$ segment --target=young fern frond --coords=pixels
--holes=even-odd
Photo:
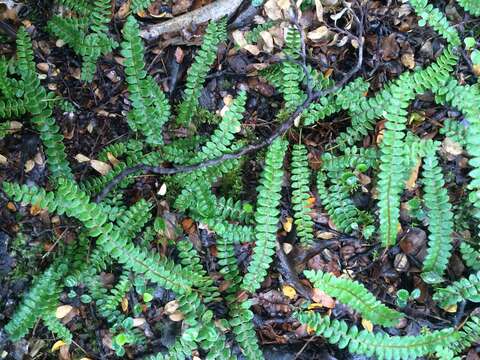
[[[463,300],[467,300],[472,302],[479,303],[480,301],[480,272],[472,274],[467,278],[463,278],[453,283],[449,286],[445,288],[438,288],[433,297],[434,301],[438,302],[442,308],[446,308],[459,302]]]
[[[308,166],[307,155],[307,150],[305,146],[298,144],[294,144],[292,152],[292,168],[291,172],[292,200],[292,205],[294,213],[294,222],[296,226],[296,231],[300,239],[300,243],[305,246],[311,245],[313,241],[313,221],[310,212],[310,205],[308,200],[310,197],[309,191],[310,177],[311,173]]]
[[[453,214],[447,191],[445,188],[445,183],[441,169],[436,154],[438,148],[438,144],[431,142],[425,147],[426,153],[423,162],[423,169],[422,174],[423,178],[424,200],[427,209],[429,236],[427,255],[423,263],[422,278],[428,283],[434,283],[441,282],[444,271],[445,272],[452,250]]]
[[[380,360],[406,360],[413,359],[435,353],[438,346],[446,346],[456,342],[460,337],[460,333],[451,328],[449,328],[420,335],[412,336],[390,336],[384,333],[372,333],[365,330],[360,330],[355,326],[350,327],[346,322],[337,320],[332,320],[328,317],[311,311],[304,311],[294,315],[301,323],[309,326],[319,336],[323,336],[330,344],[335,344],[341,349],[347,348],[351,353],[373,357]]]
[[[421,18],[419,21],[419,25],[423,27],[428,24],[430,26],[444,38],[445,38],[450,45],[455,46],[459,46],[461,42],[459,35],[455,28],[449,23],[445,15],[440,11],[432,5],[428,3],[428,0],[409,0],[410,4],[411,4],[415,11]]]
[[[329,295],[336,298],[342,303],[349,306],[354,310],[360,313],[363,318],[369,320],[374,324],[386,326],[395,326],[402,317],[402,314],[387,307],[379,301],[360,283],[356,281],[344,278],[338,278],[329,273],[324,273],[320,271],[314,271],[310,270],[304,272],[305,276],[313,283],[314,287],[319,289]]]
[[[130,16],[125,23],[123,30],[124,39],[121,52],[125,59],[125,71],[132,108],[128,115],[128,125],[135,131],[142,131],[146,137],[147,143],[154,145],[159,145],[163,144],[162,131],[163,126],[170,116],[170,107],[168,101],[163,93],[153,79],[147,73],[144,69],[145,66],[143,57],[144,49],[142,41],[139,35],[139,27],[134,17]]]
[[[249,266],[246,274],[243,280],[242,289],[253,293],[260,287],[261,283],[265,278],[275,253],[277,228],[280,213],[278,208],[281,197],[280,191],[282,186],[283,174],[282,166],[287,144],[283,139],[276,139],[270,146],[266,156],[264,168],[261,177],[260,184],[257,189],[258,193],[257,200],[257,207],[255,211],[255,245]]]
[[[475,271],[480,271],[480,251],[474,249],[472,246],[465,242],[460,243],[460,250],[462,257],[463,260],[467,266],[468,267]]]
[[[223,41],[226,37],[226,18],[216,22],[210,22],[206,30],[201,47],[196,55],[192,64],[187,73],[186,88],[184,92],[183,100],[179,108],[179,112],[177,118],[177,123],[185,125],[189,123],[195,114],[197,107],[203,84],[208,73],[216,58],[217,50],[219,43]]]
[[[457,3],[466,11],[470,13],[471,15],[476,16],[480,16],[480,3],[476,0],[457,0]]]

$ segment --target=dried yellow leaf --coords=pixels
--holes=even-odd
[[[73,308],[71,305],[62,305],[57,307],[56,312],[55,314],[56,318],[61,319],[65,317]]]
[[[361,323],[364,328],[365,329],[369,332],[372,332],[373,330],[373,326],[372,322],[366,319],[362,319]]]
[[[120,162],[112,153],[108,152],[107,153],[107,157],[110,163],[114,166],[118,165]]]
[[[105,175],[112,169],[110,165],[104,162],[97,160],[91,160],[90,163],[91,167],[96,170],[96,171],[102,175]]]
[[[296,291],[293,287],[288,285],[284,285],[282,288],[282,293],[288,298],[293,300],[296,296]]]
[[[444,309],[444,310],[449,313],[456,313],[457,311],[457,304],[453,304],[448,306]]]
[[[53,345],[51,349],[52,352],[58,351],[62,346],[66,345],[66,344],[63,340],[60,340],[56,341]]]
[[[323,305],[320,303],[312,303],[308,306],[308,310],[311,310],[323,308]]]
[[[292,230],[293,220],[293,218],[291,217],[287,217],[283,223],[283,229],[288,233]]]
[[[84,155],[79,153],[79,154],[76,155],[75,158],[79,163],[87,162],[90,161],[90,157],[89,159],[88,157]]]
[[[121,307],[123,312],[126,313],[128,311],[128,307],[129,303],[128,298],[124,297],[121,302]]]

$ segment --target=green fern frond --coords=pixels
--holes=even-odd
[[[406,360],[413,359],[434,353],[439,346],[447,346],[455,342],[460,338],[460,334],[453,329],[449,328],[420,335],[412,336],[390,336],[384,333],[372,333],[365,330],[360,330],[355,326],[350,327],[346,322],[337,320],[332,320],[328,317],[309,311],[294,314],[294,316],[302,323],[307,325],[314,330],[317,335],[325,338],[330,344],[335,344],[341,349],[347,348],[351,353],[373,357],[380,360]]]
[[[187,73],[186,87],[184,93],[183,100],[179,108],[179,112],[177,118],[177,123],[185,125],[189,123],[195,114],[198,104],[198,100],[207,75],[216,58],[218,45],[226,38],[226,18],[216,22],[210,22],[206,30],[201,47],[196,55],[192,64]]]
[[[0,117],[5,118],[19,117],[24,114],[27,113],[28,110],[25,103],[22,99],[8,99],[4,101],[0,100]]]
[[[444,271],[445,272],[452,250],[453,214],[447,191],[445,188],[445,183],[441,169],[436,154],[438,148],[438,144],[432,142],[430,146],[427,146],[426,153],[423,162],[422,180],[423,184],[424,194],[423,198],[427,209],[429,236],[427,255],[423,263],[422,278],[428,283],[434,283],[441,282]]]
[[[391,88],[390,101],[385,107],[383,115],[386,119],[384,135],[380,147],[380,171],[378,178],[379,201],[378,202],[380,218],[380,236],[383,246],[388,247],[396,243],[400,210],[400,194],[404,186],[403,181],[398,180],[405,178],[405,173],[406,167],[404,161],[403,155],[405,151],[403,139],[405,134],[408,113],[407,108],[414,95],[412,90],[411,75],[401,75],[401,80]]]
[[[337,298],[337,300],[346,305],[359,312],[364,319],[370,320],[373,324],[377,324],[385,326],[395,326],[402,317],[402,314],[387,307],[379,301],[360,283],[356,281],[344,278],[338,278],[329,273],[324,273],[320,271],[314,271],[310,270],[304,272],[305,276],[314,284],[314,287],[319,289],[331,296]]]
[[[281,197],[280,191],[282,186],[283,174],[282,166],[287,143],[283,140],[277,138],[270,146],[266,156],[264,168],[261,177],[260,184],[257,189],[258,193],[257,200],[257,207],[255,213],[255,245],[247,273],[243,279],[242,288],[253,293],[259,288],[266,275],[275,254],[277,227],[280,213],[278,208]]]
[[[294,213],[294,222],[296,226],[296,231],[300,239],[300,243],[305,246],[311,245],[313,241],[313,221],[310,212],[310,205],[308,201],[310,197],[310,191],[309,186],[311,173],[308,165],[307,154],[307,150],[305,146],[298,144],[294,144],[292,152],[292,168],[291,172],[292,200],[292,206]]]
[[[480,16],[480,3],[476,0],[457,0],[458,4],[466,11],[470,13],[471,15],[476,16]]]
[[[434,301],[438,302],[442,308],[446,308],[459,302],[463,300],[466,300],[477,303],[480,302],[480,272],[472,274],[467,278],[463,278],[453,283],[449,286],[445,288],[438,288],[433,297]]]
[[[460,243],[460,250],[462,257],[463,260],[467,266],[468,267],[475,271],[480,271],[480,251],[474,249],[472,246],[465,242]]]
[[[59,338],[69,345],[72,341],[72,334],[68,328],[60,322],[60,320],[56,318],[54,312],[49,312],[42,315],[43,322],[50,331],[55,334],[56,337]]]
[[[467,133],[467,128],[459,122],[452,119],[446,119],[443,123],[443,127],[439,129],[439,133],[451,139],[460,145],[465,146],[466,142],[465,138]]]
[[[428,24],[430,26],[444,38],[446,39],[448,43],[454,46],[457,46],[461,44],[461,41],[457,31],[448,21],[445,16],[445,15],[432,5],[428,3],[428,0],[409,0],[410,4],[411,4],[415,11],[421,18],[419,21],[419,25],[423,27]]]
[[[146,137],[147,142],[153,145],[159,145],[163,144],[162,131],[163,126],[170,116],[170,106],[165,96],[153,79],[147,73],[144,69],[145,65],[143,56],[144,48],[142,41],[139,35],[139,27],[134,17],[130,16],[127,20],[124,26],[123,31],[124,39],[121,52],[125,59],[124,63],[127,83],[130,94],[130,99],[132,103],[132,110],[129,112],[128,119],[129,126],[135,131],[142,131]]]
[[[33,286],[25,296],[11,320],[5,326],[6,331],[12,341],[17,341],[24,337],[35,324],[42,315],[52,311],[52,303],[57,304],[59,292],[58,282],[63,277],[67,270],[66,266],[57,266],[53,264],[37,278]]]
[[[181,240],[176,245],[179,252],[180,263],[183,265],[185,271],[190,273],[196,288],[201,292],[203,301],[207,303],[218,300],[220,295],[217,288],[214,284],[213,280],[204,269],[198,254],[190,241],[186,240]]]
[[[54,35],[61,39],[73,49],[78,53],[82,51],[84,38],[86,35],[88,28],[88,21],[84,18],[64,18],[60,16],[53,16],[49,21],[47,25],[47,30]]]
[[[80,15],[86,16],[90,14],[92,10],[92,5],[90,1],[86,0],[58,0],[58,2],[79,14]]]
[[[135,13],[137,13],[148,8],[153,1],[154,0],[133,0],[131,4],[131,10]]]

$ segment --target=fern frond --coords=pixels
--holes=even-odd
[[[63,277],[67,270],[66,266],[59,266],[53,264],[37,278],[33,286],[25,296],[11,320],[5,326],[6,331],[12,341],[17,341],[26,335],[42,315],[52,311],[52,301],[54,305],[58,302],[59,291],[58,282]]]
[[[297,233],[300,239],[300,243],[305,246],[311,245],[313,241],[313,221],[310,212],[310,205],[308,200],[310,197],[309,188],[311,172],[308,165],[307,154],[307,150],[305,146],[298,144],[294,144],[292,152],[292,168],[291,172],[292,200],[292,204],[296,228]]]
[[[459,122],[452,119],[446,119],[443,123],[443,127],[439,129],[439,133],[451,139],[460,145],[465,146],[466,142],[465,138],[467,133],[467,128]]]
[[[58,2],[79,14],[80,15],[86,16],[90,14],[92,10],[92,6],[90,1],[86,0],[58,0]]]
[[[474,0],[457,0],[458,4],[466,11],[470,13],[471,15],[476,16],[480,16],[480,4],[478,1]]]
[[[220,295],[217,288],[214,284],[213,280],[204,269],[197,252],[190,241],[186,240],[180,240],[176,245],[179,252],[180,263],[183,265],[185,271],[190,273],[196,288],[201,292],[203,301],[207,303],[218,300]]]
[[[447,346],[455,342],[460,338],[460,334],[453,329],[449,328],[437,331],[433,331],[422,335],[410,336],[390,336],[384,333],[372,333],[365,330],[360,330],[355,326],[350,327],[346,322],[337,320],[332,320],[328,317],[309,311],[305,311],[294,315],[301,323],[309,326],[319,336],[323,336],[330,344],[335,344],[341,349],[347,348],[351,353],[373,357],[380,360],[406,360],[413,359],[434,353],[437,347],[442,346]]]
[[[59,338],[69,345],[72,341],[72,334],[68,328],[60,322],[60,320],[55,317],[55,312],[51,311],[43,314],[42,317],[44,323],[51,332],[54,333],[57,338]]]
[[[266,275],[275,253],[277,225],[279,220],[280,213],[278,208],[281,197],[280,191],[282,186],[283,174],[282,166],[287,143],[280,139],[276,139],[270,146],[266,156],[264,168],[261,177],[260,184],[257,189],[258,193],[257,200],[257,207],[255,213],[255,218],[256,222],[255,229],[255,245],[247,273],[243,279],[242,288],[253,293],[259,288]]]
[[[27,113],[28,110],[25,103],[22,99],[8,99],[4,101],[0,100],[0,117],[5,118],[19,117],[20,116],[26,113]]]
[[[480,272],[472,274],[467,278],[463,278],[453,283],[449,286],[445,288],[438,288],[433,297],[434,301],[438,302],[442,308],[446,308],[459,302],[463,300],[466,300],[477,303],[480,302]]]
[[[124,39],[121,52],[125,59],[124,64],[132,108],[128,115],[128,122],[133,131],[142,131],[146,137],[147,142],[153,145],[159,145],[163,144],[162,131],[163,126],[170,116],[170,106],[165,96],[153,79],[147,73],[144,69],[145,65],[143,56],[144,48],[142,41],[139,35],[139,27],[134,17],[130,16],[125,23],[123,30]]]
[[[430,26],[444,38],[446,39],[448,43],[454,46],[457,46],[461,44],[460,38],[455,28],[449,23],[444,14],[432,5],[428,3],[428,0],[409,0],[410,4],[411,4],[415,11],[421,18],[418,23],[422,27],[427,24]]]
[[[154,0],[133,0],[131,6],[131,10],[135,13],[137,13],[141,11],[146,9],[153,1]]]
[[[428,283],[432,283],[441,282],[452,251],[453,214],[451,209],[452,207],[450,203],[443,176],[436,154],[438,148],[438,144],[432,142],[430,146],[427,146],[426,153],[423,162],[423,170],[422,174],[423,178],[424,199],[425,205],[428,210],[427,214],[429,221],[428,227],[429,233],[429,238],[427,254],[423,264],[422,279]]]
[[[462,257],[463,260],[467,266],[468,267],[475,271],[480,271],[480,251],[474,249],[472,246],[465,242],[460,243],[460,250]]]
[[[84,18],[64,18],[60,16],[53,16],[47,24],[47,30],[54,35],[62,40],[78,53],[81,52],[84,45],[84,39],[86,35],[88,28],[88,21]]]
[[[329,273],[324,273],[320,271],[314,271],[310,270],[304,272],[305,276],[314,284],[314,287],[323,291],[329,295],[336,298],[342,303],[350,307],[361,314],[364,319],[370,320],[373,324],[377,324],[385,326],[395,326],[402,317],[402,314],[387,307],[379,301],[360,283],[356,281],[344,278],[338,278]]]
[[[210,22],[206,30],[201,47],[196,55],[192,64],[187,73],[186,88],[184,92],[183,100],[180,105],[177,120],[177,124],[188,124],[194,115],[198,105],[198,100],[206,77],[215,60],[218,46],[226,37],[226,20],[224,19],[217,22]]]
[[[405,150],[403,143],[407,120],[407,108],[414,95],[412,89],[411,76],[407,74],[401,76],[401,80],[391,88],[390,101],[386,106],[383,114],[386,119],[384,135],[380,147],[380,171],[378,178],[379,201],[378,202],[380,218],[380,236],[383,246],[388,247],[396,243],[400,210],[400,194],[403,188],[403,181],[398,180],[405,178],[405,165],[403,155]]]

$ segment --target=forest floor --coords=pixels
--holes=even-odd
[[[125,117],[129,107],[121,56],[117,50],[99,60],[94,81],[88,84],[80,80],[80,59],[72,50],[44,31],[44,25],[57,8],[49,0],[28,0],[19,5],[14,1],[0,1],[0,55],[10,57],[15,55],[15,33],[21,24],[33,28],[35,58],[43,85],[71,102],[76,110],[72,112],[55,112],[55,118],[63,133],[69,161],[78,181],[99,173],[87,163],[77,161],[80,154],[92,160],[108,144],[128,136],[130,132]],[[97,359],[115,358],[105,321],[93,315],[92,305],[84,305],[78,299],[70,303],[75,309],[63,321],[74,330],[76,343],[51,352],[52,336],[43,326],[38,326],[23,340],[14,344],[9,341],[2,327],[10,318],[34,276],[50,262],[60,242],[70,242],[76,235],[74,223],[60,222],[56,216],[36,207],[20,207],[2,196],[0,202],[0,359]],[[387,254],[381,254],[379,243],[338,232],[325,210],[316,202],[312,209],[317,239],[324,239],[308,250],[285,247],[284,252],[294,261],[297,274],[304,268],[319,269],[336,274],[347,272],[363,283],[385,303],[394,305],[396,289],[420,289],[420,297],[403,308],[406,319],[390,334],[417,334],[422,327],[441,328],[453,321],[453,315],[432,305],[431,293],[419,275],[422,257],[426,250],[427,228],[406,210],[408,200],[415,196],[417,174],[411,173],[410,189],[404,196],[401,217],[403,226],[399,244]],[[277,125],[273,116],[282,104],[282,98],[274,88],[258,75],[258,71],[276,60],[282,46],[284,28],[288,23],[282,10],[283,0],[270,0],[261,7],[254,7],[246,0],[229,17],[229,42],[222,45],[201,96],[200,105],[210,111],[220,111],[231,95],[229,90],[241,83],[249,89],[245,126],[261,139],[267,137]],[[364,37],[364,62],[356,75],[368,80],[372,94],[403,72],[430,64],[442,50],[444,42],[432,29],[418,26],[417,18],[409,5],[393,0],[367,0],[365,6]],[[367,359],[340,350],[308,334],[308,328],[295,326],[290,317],[292,304],[299,304],[303,298],[296,287],[286,286],[283,280],[292,270],[285,259],[279,258],[271,268],[267,279],[255,296],[254,321],[259,341],[267,359]],[[309,63],[328,76],[338,79],[355,65],[356,47],[342,30],[347,29],[352,19],[342,13],[345,4],[336,0],[318,0],[303,6],[301,25],[306,29],[306,43]],[[183,92],[185,75],[206,27],[202,24],[171,33],[146,43],[145,59],[148,71],[162,87],[172,103],[178,102]],[[47,169],[38,134],[26,124],[0,141],[0,180],[43,185],[47,180]],[[157,201],[158,210],[168,221],[173,239],[180,231],[203,249],[202,258],[205,264],[214,264],[213,236],[205,226],[170,210],[172,200],[168,195]],[[424,138],[435,138],[444,118],[461,119],[462,114],[452,109],[435,105],[431,94],[424,94],[411,104],[410,128]],[[309,150],[309,162],[312,169],[318,169],[325,146],[350,124],[346,113],[340,113],[303,131],[302,138]],[[153,295],[156,304],[142,314],[148,326],[144,327],[147,343],[128,347],[125,358],[137,359],[166,342],[177,332],[178,324],[171,319],[172,332],[163,332],[161,338],[153,335],[158,309],[168,296],[159,287]],[[163,22],[209,4],[209,0],[175,0],[167,4],[157,0],[148,10],[136,15],[142,26]],[[447,184],[453,198],[464,191],[467,181],[467,157],[453,146],[444,148],[445,163],[450,175]],[[255,200],[255,189],[262,166],[251,157],[229,189],[220,189],[245,200]],[[480,19],[471,18],[450,0],[433,1],[448,17],[463,37],[480,35]],[[162,179],[153,175],[139,176],[127,192],[128,203],[134,203],[137,199],[155,197],[162,185]],[[112,1],[113,14],[110,29],[113,37],[119,38],[129,1]],[[353,317],[351,310],[316,292],[316,302],[322,302],[336,318]],[[364,190],[355,201],[358,207],[371,208],[375,193],[370,178],[366,175],[361,179]],[[244,38],[256,24],[275,20],[279,25],[262,34],[255,45],[247,45]],[[480,72],[465,55],[456,70],[457,78],[472,82]],[[293,236],[290,204],[282,204],[282,229],[279,234],[285,244]],[[450,278],[459,278],[466,268],[460,257],[455,251],[448,269]],[[376,146],[384,125],[379,120],[374,131],[363,139],[363,147]],[[249,249],[247,244],[239,255],[240,265],[245,266]],[[125,302],[140,303],[139,295],[130,291]],[[102,276],[105,284],[111,283],[115,275],[106,271]],[[468,360],[480,359],[473,347],[466,355]],[[453,239],[471,235],[466,231]],[[309,285],[300,279],[302,288]],[[62,297],[68,303],[66,292]]]

